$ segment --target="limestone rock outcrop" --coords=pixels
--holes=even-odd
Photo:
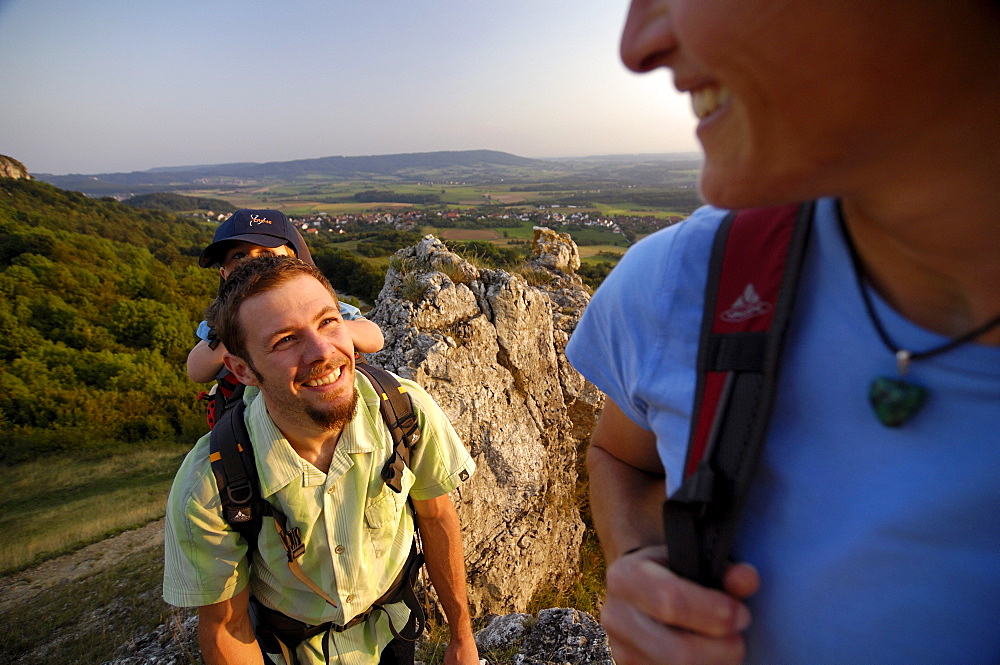
[[[455,493],[463,530],[472,616],[523,611],[536,590],[567,585],[577,576],[579,547],[584,529],[574,495],[577,482],[576,465],[580,443],[589,433],[601,404],[600,393],[566,362],[563,350],[590,293],[571,268],[580,262],[572,241],[546,229],[536,235],[535,257],[520,275],[479,268],[450,251],[432,235],[393,256],[383,290],[368,317],[382,327],[386,342],[383,350],[369,357],[371,362],[420,383],[438,402],[472,453],[478,468],[476,475]]]
[[[578,248],[567,233],[560,234],[546,227],[534,227],[533,249],[536,262],[548,268],[565,273],[575,272],[580,266],[580,260]]]
[[[491,656],[495,654],[513,654],[509,662],[513,665],[613,665],[607,635],[595,618],[588,613],[569,608],[555,608],[539,611],[537,618],[524,614],[513,614],[496,617],[482,630],[475,635],[480,656]],[[501,660],[495,657],[491,660]]]
[[[0,155],[0,178],[23,179],[32,179],[24,165],[17,160],[4,155]]]

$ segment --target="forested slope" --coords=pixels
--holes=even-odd
[[[217,286],[216,272],[197,268],[195,258],[212,236],[211,224],[188,221],[160,212],[133,208],[108,199],[95,200],[36,181],[0,179],[0,461],[9,463],[45,452],[72,449],[106,441],[175,440],[191,442],[204,430],[203,409],[193,398],[198,388],[187,379],[182,362],[194,340],[193,331]]]
[[[236,206],[226,201],[215,198],[186,196],[170,192],[158,192],[147,194],[143,194],[131,197],[123,201],[128,206],[168,212],[181,212],[194,210],[213,211],[219,213],[230,213],[236,210]]]

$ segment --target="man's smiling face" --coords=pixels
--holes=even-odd
[[[354,386],[354,347],[334,296],[319,280],[307,275],[300,275],[270,290],[248,298],[240,307],[239,318],[245,331],[246,361],[237,358],[234,370],[243,383],[260,386],[271,416],[279,426],[287,422],[298,422],[303,415],[325,430],[340,429],[353,415],[357,398]]]

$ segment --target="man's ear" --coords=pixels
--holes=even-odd
[[[248,363],[241,358],[226,351],[223,357],[223,361],[228,370],[233,373],[239,381],[245,385],[252,386],[259,386],[260,382]]]

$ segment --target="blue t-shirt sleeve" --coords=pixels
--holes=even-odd
[[[346,320],[353,320],[365,318],[357,307],[343,302],[339,302],[341,316]]]
[[[633,246],[598,288],[570,339],[566,352],[572,365],[614,401],[634,423],[651,430],[646,417],[647,405],[634,388],[642,382],[645,371],[643,359],[655,351],[656,325],[647,319],[649,312],[645,296],[657,281],[662,262],[654,259],[662,251],[663,237],[652,236]]]
[[[712,239],[724,211],[706,207],[698,210],[687,220],[658,232],[633,245],[595,293],[567,347],[567,356],[576,369],[601,389],[637,425],[662,435],[655,420],[662,411],[682,412],[688,409],[688,393],[692,393],[704,288]]]
[[[204,319],[197,328],[196,332],[196,336],[200,339],[205,341],[209,341],[209,336],[211,329],[208,324]]]
[[[682,474],[697,378],[696,366],[707,271],[715,232],[726,212],[707,207],[700,209],[685,221],[651,235],[630,248],[593,297],[567,346],[567,356],[576,369],[605,393],[636,425],[655,433],[659,455],[667,474],[668,492],[673,492]]]

